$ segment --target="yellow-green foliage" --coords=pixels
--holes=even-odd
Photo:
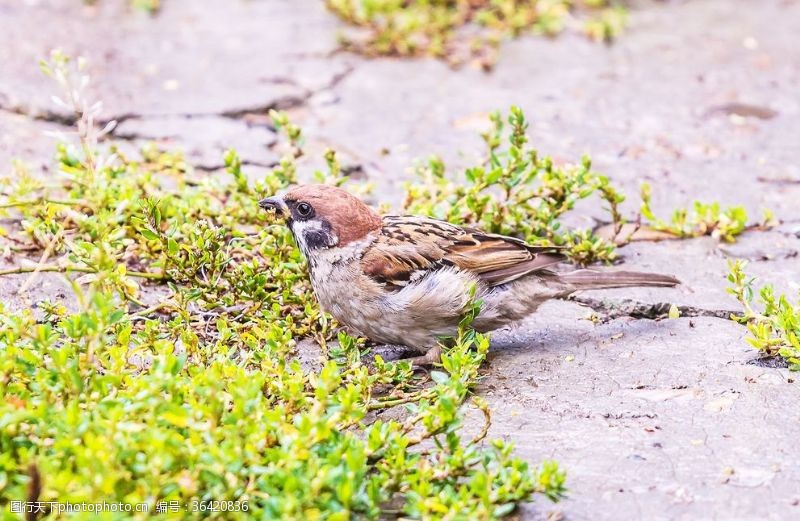
[[[386,365],[378,356],[367,368],[363,343],[342,333],[320,370],[304,369],[294,356],[300,339],[313,338],[324,346],[333,333],[331,320],[319,310],[307,281],[304,262],[285,227],[271,222],[256,201],[295,182],[296,149],[254,184],[247,178],[234,151],[226,154],[227,174],[197,175],[180,155],[147,148],[135,159],[113,149],[106,155],[96,146],[97,136],[83,113],[79,147],[58,146],[57,180],[42,181],[19,164],[0,195],[0,212],[13,223],[4,232],[17,258],[28,251],[39,262],[0,271],[0,275],[63,272],[74,288],[74,310],[48,301],[19,313],[0,307],[0,506],[14,500],[47,502],[147,504],[152,515],[159,501],[178,501],[182,517],[236,519],[319,519],[376,518],[391,511],[419,519],[453,518],[486,519],[502,516],[538,492],[556,500],[563,494],[564,473],[550,461],[535,469],[512,455],[512,446],[497,440],[484,443],[485,429],[474,439],[460,438],[461,406],[475,382],[489,339],[467,329],[474,309],[428,384],[413,374],[407,362]],[[70,59],[59,54],[42,67],[65,86],[75,85]],[[273,115],[296,147],[301,141],[300,131],[278,113]],[[340,182],[335,154],[327,152],[328,178]],[[373,412],[399,406],[408,408],[384,421]],[[476,397],[474,403],[490,418],[484,402]]]
[[[723,209],[718,202],[706,203],[695,201],[691,210],[683,208],[674,211],[669,222],[663,220],[655,216],[650,206],[651,194],[650,186],[646,183],[641,186],[641,196],[642,200],[641,213],[649,222],[650,227],[659,231],[664,231],[681,238],[687,238],[708,235],[727,242],[734,242],[736,236],[746,230],[748,217],[746,210],[741,206],[733,206]],[[767,213],[765,217],[765,224],[772,220]]]
[[[481,58],[485,67],[490,67],[494,58],[493,51],[504,37],[517,37],[524,32],[529,31],[551,36],[559,33],[573,21],[576,10],[590,13],[584,29],[589,36],[599,40],[610,40],[620,32],[625,22],[625,11],[606,0],[587,0],[579,2],[562,0],[324,0],[329,9],[345,21],[367,32],[357,37],[343,37],[342,42],[346,48],[369,55],[396,55],[405,56],[428,55],[445,58],[455,64],[470,56]]]
[[[775,296],[774,288],[769,285],[761,287],[759,291],[759,300],[763,307],[763,312],[759,312],[752,307],[754,297],[753,278],[748,278],[745,272],[746,261],[731,262],[728,279],[732,286],[727,291],[734,295],[744,307],[744,314],[736,318],[747,325],[750,335],[746,339],[751,345],[768,356],[781,356],[793,371],[800,371],[800,300],[794,307],[785,295]]]
[[[286,186],[293,179],[276,170],[254,186],[238,176],[192,179],[179,156],[148,151],[139,162],[123,158],[90,174],[84,163],[62,146],[59,164],[67,179],[57,191],[60,202],[49,202],[56,193],[22,177],[25,193],[8,194],[5,200],[16,203],[23,232],[14,234],[31,246],[52,245],[52,260],[43,270],[84,274],[73,282],[80,307],[74,314],[47,302],[37,312],[3,313],[0,320],[1,416],[0,501],[24,499],[31,464],[44,479],[39,501],[122,501],[132,504],[176,499],[186,504],[206,500],[246,500],[251,516],[334,519],[356,513],[375,518],[391,500],[400,500],[401,510],[413,517],[434,517],[449,511],[490,518],[537,491],[556,497],[562,492],[563,474],[550,464],[537,471],[511,456],[509,445],[496,441],[484,447],[458,438],[459,408],[475,378],[489,341],[466,331],[446,358],[433,387],[420,387],[406,364],[388,365],[378,362],[371,372],[361,362],[359,344],[344,335],[322,372],[304,371],[292,356],[296,341],[307,336],[328,337],[331,329],[311,296],[302,260],[284,228],[267,222],[255,203],[259,197]],[[367,411],[409,402],[411,409],[404,421],[376,421]],[[166,294],[153,305],[137,305],[149,293],[142,280],[166,284]],[[424,453],[415,453],[410,447],[436,435],[440,441]]]
[[[614,245],[596,236],[589,230],[571,230],[563,229],[559,218],[579,201],[594,195],[607,205],[610,220],[621,225],[622,219],[616,208],[625,198],[610,185],[608,178],[592,171],[590,159],[584,158],[579,165],[556,166],[549,157],[542,156],[528,144],[525,116],[519,108],[512,106],[506,122],[500,113],[491,115],[492,129],[482,136],[488,147],[486,159],[482,164],[465,170],[461,179],[447,178],[444,164],[434,157],[419,169],[420,181],[408,184],[404,208],[409,213],[430,215],[456,223],[474,225],[488,232],[517,236],[533,244],[552,244],[565,247],[565,252],[577,263],[614,260],[616,254]]]

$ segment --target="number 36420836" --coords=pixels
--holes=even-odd
[[[227,501],[209,500],[203,501],[195,500],[190,503],[190,510],[193,512],[229,512],[240,511],[245,512],[249,510],[248,501]]]

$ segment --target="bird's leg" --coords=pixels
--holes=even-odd
[[[407,359],[411,364],[413,368],[436,365],[441,362],[442,347],[437,344],[436,346],[428,350],[425,355],[409,358]]]

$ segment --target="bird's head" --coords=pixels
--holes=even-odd
[[[274,211],[280,216],[284,217],[299,247],[307,257],[321,249],[343,246],[351,242],[359,240],[381,227],[381,218],[377,213],[357,198],[341,188],[328,185],[311,184],[294,187],[282,195],[265,198],[258,202],[261,208]]]

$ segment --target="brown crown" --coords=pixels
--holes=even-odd
[[[303,201],[309,203],[314,209],[317,217],[327,220],[339,240],[339,246],[361,239],[371,232],[380,228],[382,224],[381,217],[373,210],[356,197],[341,188],[328,185],[314,184],[295,186],[284,195],[284,201]]]

